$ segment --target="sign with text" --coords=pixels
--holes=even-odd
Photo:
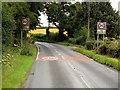
[[[26,30],[29,29],[29,18],[23,18],[22,21],[23,26],[24,24],[24,28],[22,29]]]
[[[106,27],[106,22],[97,22],[97,34],[106,34],[106,30],[107,26]]]

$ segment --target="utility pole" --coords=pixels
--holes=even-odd
[[[90,36],[90,0],[88,2],[88,31],[87,40]]]

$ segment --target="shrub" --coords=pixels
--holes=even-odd
[[[27,46],[23,47],[22,48],[20,54],[21,55],[32,56],[32,52],[30,50]]]
[[[116,56],[116,58],[120,57],[120,47],[118,43],[114,41],[110,41],[112,42],[108,41],[103,44],[99,46],[99,53],[103,55],[108,55],[115,58]]]
[[[76,39],[74,38],[69,38],[68,42],[74,44],[76,44]]]
[[[100,46],[98,52],[102,55],[106,55],[107,51],[107,49],[106,44],[104,44]]]
[[[30,48],[29,45],[24,45],[26,46],[23,46],[21,50],[20,55],[32,56],[33,54],[31,50],[30,52]]]
[[[97,41],[95,39],[91,38],[90,38],[86,40],[85,46],[87,50],[97,50]],[[104,44],[102,40],[101,42],[99,39],[98,46],[98,47]]]
[[[83,27],[79,30],[75,30],[74,35],[73,33],[74,39],[71,39],[74,45],[75,44],[85,45],[85,44],[87,36],[87,31],[88,31],[86,27]]]
[[[91,50],[93,50],[95,45],[95,40],[91,39],[88,39],[85,44],[86,49]]]
[[[86,39],[85,37],[81,36],[80,36],[76,38],[76,44],[83,45],[85,45]]]

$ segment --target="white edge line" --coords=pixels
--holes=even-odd
[[[37,55],[36,60],[38,60],[39,53],[39,49],[37,45],[36,44],[37,48]]]

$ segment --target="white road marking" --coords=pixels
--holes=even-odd
[[[84,80],[83,76],[81,76],[81,78],[84,83],[84,85],[85,83],[87,87],[90,88],[91,88],[88,83]]]
[[[37,45],[38,52],[37,50],[37,55],[36,60],[38,60],[39,56],[39,49]]]
[[[54,57],[50,56],[47,56],[49,57],[44,57],[41,59],[46,60],[57,60],[59,58],[52,56]]]
[[[61,55],[61,53],[57,54],[60,55]]]
[[[64,59],[65,59],[64,56],[60,56]]]
[[[69,62],[70,63],[68,63],[73,70],[80,75],[80,77],[84,83],[88,88],[94,88],[90,86],[83,77],[83,72],[81,72],[78,70]]]

